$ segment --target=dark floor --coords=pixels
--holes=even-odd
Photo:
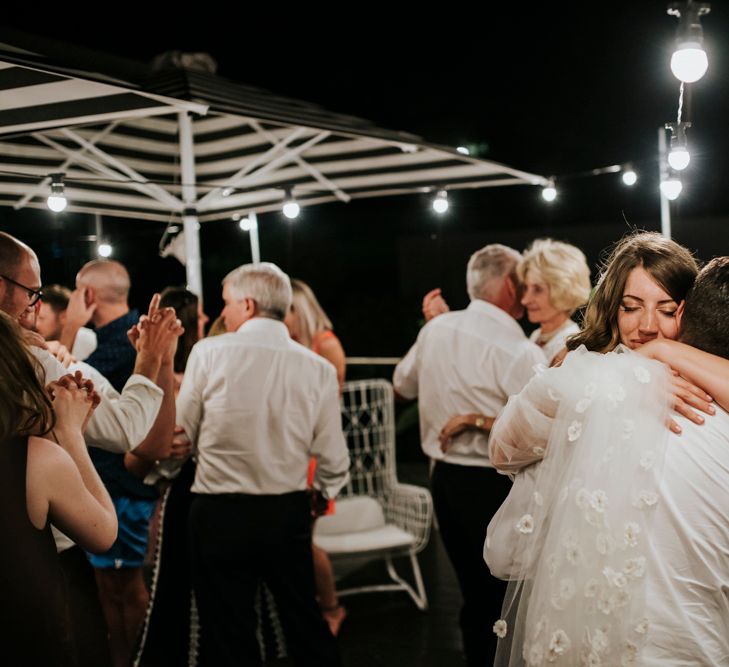
[[[411,667],[461,667],[466,665],[462,655],[458,616],[461,603],[461,596],[454,573],[445,552],[437,530],[433,529],[430,542],[419,558],[429,602],[429,610],[420,612],[405,592],[366,593],[346,597],[341,600],[348,613],[339,635],[340,649],[345,667]],[[341,578],[341,587],[372,583],[385,583],[389,580],[383,562],[371,562]],[[401,481],[427,486],[427,472],[425,464],[399,465],[398,474]],[[412,583],[409,561],[400,559],[395,563],[399,574]],[[275,661],[269,664],[277,667],[292,664],[286,661]]]

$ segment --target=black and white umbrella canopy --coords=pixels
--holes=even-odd
[[[232,82],[210,73],[177,68],[161,72],[145,80],[141,91],[98,80],[100,75],[70,75],[0,62],[0,86],[3,90],[0,107],[0,205],[45,208],[50,173],[63,173],[68,210],[166,222],[193,208],[200,222],[280,209],[285,198],[291,194],[301,206],[360,198],[463,188],[546,183],[543,177],[464,155],[451,148],[431,144],[413,135],[381,129],[364,120],[327,111],[321,107]],[[191,118],[192,145],[186,179],[182,174],[184,134],[180,128],[180,112]],[[209,106],[210,110],[204,117],[199,112]]]

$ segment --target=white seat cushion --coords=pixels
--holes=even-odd
[[[376,499],[366,496],[353,496],[336,501],[336,509],[333,515],[320,517],[316,522],[314,532],[315,536],[324,535],[347,534],[355,532],[366,531],[384,527],[386,523],[382,507]]]
[[[374,498],[363,496],[357,496],[337,500],[335,515],[322,517],[317,520],[314,527],[313,540],[315,544],[330,554],[355,554],[364,552],[407,547],[413,544],[415,540],[413,536],[395,525],[387,524],[382,507]]]
[[[414,543],[415,538],[411,535],[398,527],[390,524],[376,529],[347,533],[329,535],[325,534],[321,535],[316,531],[313,540],[316,545],[331,555],[358,554],[367,552],[397,548],[406,548]]]

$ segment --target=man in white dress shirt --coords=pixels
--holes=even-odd
[[[334,498],[348,478],[349,458],[342,430],[336,372],[330,363],[291,339],[283,320],[292,300],[289,277],[272,263],[243,265],[223,279],[224,318],[227,334],[202,340],[191,351],[177,403],[178,421],[196,449],[198,457],[190,519],[192,576],[202,629],[201,664],[218,667],[261,664],[256,631],[255,596],[259,579],[265,580],[275,598],[286,634],[288,647],[297,664],[328,666],[340,664],[337,647],[316,603],[311,545],[311,514],[306,482],[309,458],[318,458],[314,487],[326,498]]]
[[[511,395],[520,392],[532,376],[534,366],[546,360],[536,344],[530,343],[516,320],[523,315],[515,269],[521,257],[517,250],[493,243],[472,254],[467,267],[467,286],[471,301],[467,309],[442,314],[428,322],[422,329],[415,344],[395,369],[393,382],[397,394],[406,399],[419,398],[421,442],[424,452],[435,462],[432,479],[433,498],[442,539],[458,578],[464,601],[460,619],[465,653],[469,665],[488,665],[493,661],[495,643],[489,630],[500,610],[506,585],[491,576],[481,556],[488,522],[508,493],[511,481],[493,469],[488,456],[488,428],[491,422],[482,416],[496,417]],[[443,450],[439,437],[441,430],[453,415],[464,415],[464,421]]]

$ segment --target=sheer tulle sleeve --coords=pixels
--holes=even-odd
[[[519,461],[528,447],[545,446],[544,460],[535,467],[535,484],[522,513],[510,528],[516,536],[513,559],[521,569],[509,584],[501,619],[496,620],[494,630],[500,638],[495,665],[499,667],[569,665],[640,665],[640,651],[650,631],[650,618],[646,618],[645,583],[654,508],[660,500],[659,489],[669,432],[665,424],[670,412],[669,373],[665,366],[624,350],[606,355],[585,352],[583,347],[569,355],[561,368],[547,371],[523,392],[532,410],[515,413],[496,430],[493,446],[510,455],[512,462]],[[534,420],[528,424],[511,424],[516,418]],[[530,439],[525,446],[518,438]],[[543,432],[551,421],[548,435]]]
[[[489,438],[489,453],[491,462],[499,471],[514,473],[543,458],[558,405],[559,387],[564,375],[563,368],[551,369],[540,367],[537,373],[519,394],[511,397],[495,422]]]

